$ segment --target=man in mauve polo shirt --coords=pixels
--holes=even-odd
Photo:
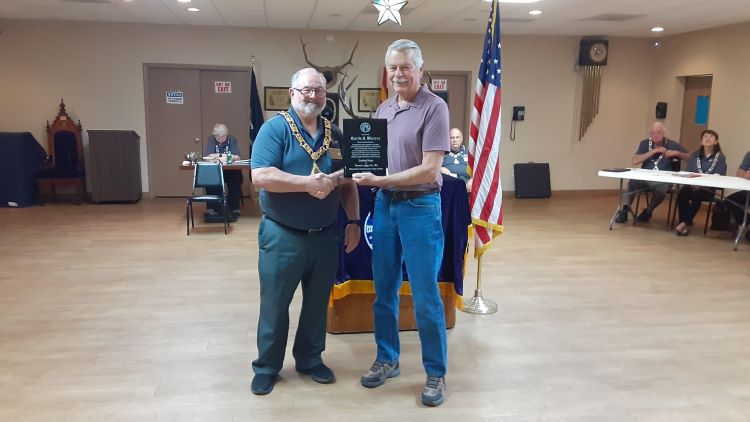
[[[374,304],[374,322],[377,357],[369,370],[360,381],[365,387],[372,388],[382,385],[387,379],[399,375],[398,292],[403,280],[401,262],[405,263],[415,308],[415,313],[422,349],[422,359],[427,378],[421,396],[422,403],[429,406],[438,406],[445,400],[445,376],[447,365],[447,347],[444,309],[438,288],[438,273],[443,253],[444,240],[441,221],[440,189],[442,184],[441,167],[445,152],[449,150],[449,118],[447,104],[420,83],[423,62],[420,48],[415,42],[403,39],[394,42],[388,47],[385,57],[385,66],[396,95],[381,103],[374,117],[387,119],[388,135],[388,176],[376,176],[370,173],[358,173],[353,175],[356,184],[379,187],[374,209],[373,246],[373,272],[376,296]]]

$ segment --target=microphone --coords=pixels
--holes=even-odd
[[[199,153],[199,157],[202,159],[203,158],[204,150],[202,138],[200,138],[196,137],[195,140],[196,145],[199,141],[201,144],[201,149]]]

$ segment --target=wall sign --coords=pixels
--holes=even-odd
[[[432,90],[435,91],[447,91],[447,79],[433,79],[432,82]]]
[[[177,104],[179,105],[184,104],[184,95],[183,91],[176,90],[174,91],[166,91],[166,104]]]
[[[215,81],[214,84],[215,89],[215,93],[222,94],[231,94],[232,92],[232,88],[231,81]]]

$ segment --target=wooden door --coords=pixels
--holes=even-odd
[[[192,172],[178,169],[185,153],[200,150],[201,126],[201,109],[200,72],[196,69],[168,68],[146,67],[146,94],[147,142],[150,192],[154,197],[189,196],[192,190]]]
[[[685,78],[685,91],[683,101],[683,111],[679,142],[690,152],[697,150],[701,144],[700,133],[704,130],[708,128],[708,119],[710,108],[710,101],[712,81],[712,75],[704,75],[700,76],[690,76]],[[666,136],[671,137],[669,133]]]

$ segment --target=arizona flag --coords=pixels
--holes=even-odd
[[[387,73],[386,69],[384,66],[382,77],[380,91],[380,103],[385,102],[388,98],[388,94]]]
[[[502,197],[500,178],[499,147],[501,136],[501,63],[500,18],[498,0],[493,0],[483,50],[474,99],[470,131],[469,152],[469,167],[473,178],[470,202],[470,212],[475,235],[475,257],[481,256],[491,245],[492,240],[503,231],[502,222],[503,218]]]

